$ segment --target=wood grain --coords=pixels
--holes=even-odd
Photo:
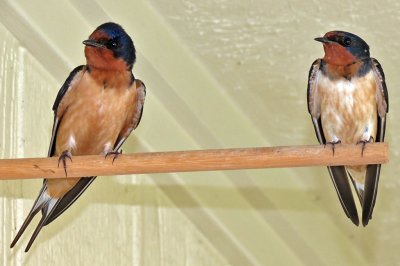
[[[361,156],[361,145],[336,145],[334,157],[331,146],[299,146],[227,149],[202,150],[127,154],[120,155],[112,165],[112,155],[106,159],[102,156],[78,156],[72,158],[73,162],[67,161],[67,167],[68,177],[117,175],[128,174],[158,173],[177,172],[204,171],[268,168],[317,166],[338,165],[351,165],[387,163],[389,159],[387,143],[372,143],[366,145],[363,156]],[[0,160],[0,179],[55,178],[65,178],[64,168],[58,166],[58,158],[28,158],[26,159],[6,159]]]

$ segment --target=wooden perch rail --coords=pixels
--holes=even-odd
[[[363,156],[361,156],[361,145],[336,145],[334,157],[330,145],[325,147],[321,145],[312,146],[275,147],[207,150],[164,152],[126,154],[120,155],[112,165],[112,155],[106,159],[102,156],[76,156],[72,158],[73,162],[67,161],[67,167],[68,177],[117,175],[126,174],[158,173],[224,170],[232,170],[258,168],[294,167],[311,166],[344,165],[376,164],[386,163],[389,159],[387,143],[372,143],[366,145]],[[58,157],[46,158],[10,159],[0,160],[0,179],[55,178],[64,178],[65,174],[61,163],[58,168]]]

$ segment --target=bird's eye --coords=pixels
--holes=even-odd
[[[350,46],[352,42],[350,38],[349,37],[345,37],[343,40],[344,47],[345,46]]]
[[[108,47],[111,48],[116,48],[120,45],[119,44],[116,40],[111,40],[110,42],[109,40]]]

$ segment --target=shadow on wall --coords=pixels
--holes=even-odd
[[[170,204],[160,201],[156,195],[162,192],[173,198],[174,206],[181,208],[201,208],[246,209],[248,208],[225,199],[235,198],[239,193],[246,198],[251,204],[253,209],[262,210],[273,210],[277,207],[267,199],[275,197],[275,201],[281,199],[286,199],[281,201],[279,208],[283,210],[297,211],[301,212],[306,211],[318,211],[318,209],[310,209],[310,204],[302,204],[303,201],[320,201],[319,196],[314,196],[320,194],[320,189],[304,189],[300,190],[295,188],[275,188],[254,186],[234,187],[229,187],[198,185],[180,185],[170,184],[166,185],[132,184],[122,184],[113,178],[102,177],[96,180],[81,197],[78,201],[80,206],[85,208],[92,203],[119,205],[138,205],[146,207],[169,207]],[[29,180],[30,183],[23,186],[28,186],[29,191],[25,191],[22,196],[14,190],[3,189],[0,193],[0,197],[17,199],[22,197],[24,199],[35,199],[42,183],[40,182]],[[191,193],[198,195],[202,198],[211,199],[206,202],[202,202],[201,205],[192,198]],[[21,181],[4,181],[11,187],[16,183]],[[165,176],[157,175],[162,179],[169,178]],[[152,197],[141,195],[155,195]],[[86,197],[90,200],[81,200]]]

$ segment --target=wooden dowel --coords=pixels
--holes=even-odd
[[[389,159],[387,143],[372,143],[366,145],[363,155],[361,157],[361,145],[336,145],[334,157],[331,144],[325,147],[321,145],[315,146],[274,147],[208,150],[186,151],[121,154],[112,165],[112,155],[106,159],[102,156],[74,156],[71,163],[67,158],[67,169],[68,177],[117,175],[126,174],[158,173],[199,171],[230,170],[260,168],[295,167],[311,166],[377,164],[386,163]],[[55,178],[65,178],[62,162],[58,168],[58,158],[47,158],[9,159],[0,160],[0,179]]]

